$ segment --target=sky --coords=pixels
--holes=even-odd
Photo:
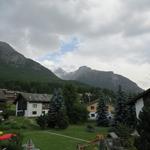
[[[0,41],[8,42],[11,45],[19,52],[29,58],[33,59],[48,68],[54,70],[59,67],[60,67],[67,71],[73,71],[81,66],[88,66],[94,69],[106,71],[112,71],[115,73],[123,75],[136,82],[141,87],[145,89],[150,88],[150,12],[150,0],[41,0],[0,0]]]

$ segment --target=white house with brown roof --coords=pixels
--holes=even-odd
[[[34,117],[37,117],[41,115],[41,114],[45,114],[48,113],[49,107],[49,103],[52,97],[52,95],[45,94],[41,94],[25,93],[20,93],[17,97],[16,102],[15,100],[16,106],[16,116]]]

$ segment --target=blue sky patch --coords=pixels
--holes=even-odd
[[[77,37],[73,37],[71,38],[67,41],[61,41],[60,48],[59,50],[54,52],[50,52],[45,55],[38,58],[37,60],[40,61],[48,60],[55,61],[53,62],[59,61],[59,58],[63,55],[69,52],[71,52],[78,49],[80,42],[78,38]]]
[[[71,38],[67,41],[63,42],[65,41],[62,41],[60,49],[60,51],[62,54],[73,51],[77,49],[78,49],[79,45],[79,43],[80,43],[78,38],[77,37],[73,37]]]

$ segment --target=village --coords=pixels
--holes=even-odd
[[[150,47],[150,0],[0,0],[0,150],[150,150]]]
[[[51,147],[45,145],[43,149],[38,138],[42,138],[40,132],[44,134],[49,141],[54,135],[54,138],[58,137],[58,140],[65,139],[74,141],[74,144],[72,144],[73,149],[82,150],[97,148],[97,150],[125,150],[130,148],[134,149],[134,144],[127,139],[133,140],[140,136],[136,129],[136,125],[141,113],[144,106],[149,106],[150,93],[149,89],[138,95],[134,97],[130,98],[124,103],[122,97],[117,97],[120,99],[120,103],[116,104],[116,106],[111,102],[111,98],[107,97],[102,94],[100,98],[95,100],[91,100],[92,94],[90,93],[85,93],[87,98],[86,103],[83,103],[83,95],[76,93],[80,99],[79,101],[80,105],[84,105],[86,107],[86,111],[80,111],[81,113],[85,113],[85,117],[84,117],[78,122],[72,122],[71,124],[67,121],[62,119],[58,120],[58,124],[54,117],[56,115],[51,105],[58,105],[57,103],[53,104],[52,101],[56,101],[62,99],[56,89],[54,94],[49,94],[29,93],[9,90],[5,89],[0,89],[0,104],[1,108],[0,113],[1,120],[0,127],[0,141],[4,140],[5,141],[12,139],[15,139],[16,136],[23,136],[23,141],[21,141],[20,146],[26,150],[28,149],[33,150],[45,150]],[[124,111],[121,105],[126,106],[130,108],[129,112],[126,111],[127,115],[123,114],[125,110]],[[64,117],[65,113],[61,111],[61,117]],[[46,121],[47,116],[51,117],[51,120]],[[66,92],[68,92],[70,97],[71,93],[72,95],[71,90]],[[55,146],[54,142],[52,147],[57,147],[57,143]],[[115,111],[116,107],[119,111],[120,108],[120,112]],[[78,121],[80,119],[76,116],[72,116],[77,118]],[[55,122],[56,124],[53,126],[51,125]],[[130,109],[132,105],[133,111]],[[52,116],[48,115],[52,112]],[[46,135],[46,131],[50,136]],[[116,115],[117,113],[121,113],[117,116]],[[116,117],[118,122],[115,122]],[[122,95],[122,91],[117,91],[121,93]],[[61,120],[64,122],[60,124]],[[70,103],[68,107],[71,107]],[[59,118],[59,115],[55,117]],[[124,120],[127,118],[129,120]],[[46,141],[43,143],[48,143]],[[63,111],[65,111],[63,107]],[[52,122],[53,118],[54,122]]]

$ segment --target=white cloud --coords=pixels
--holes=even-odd
[[[79,45],[78,49],[72,52],[68,52],[60,56],[60,59],[46,59],[41,61],[42,64],[51,69],[58,67],[62,67],[68,70],[73,70],[82,65],[87,65],[96,69],[107,70],[112,70],[128,77],[137,82],[141,86],[147,89],[150,85],[148,78],[150,73],[150,53],[149,49],[150,37],[150,4],[149,0],[107,0],[103,1],[97,0],[57,0],[53,1],[45,0],[42,1],[38,0],[2,0],[0,3],[0,18],[1,22],[0,27],[0,40],[8,42],[15,47],[18,51],[26,56],[36,60],[41,57],[51,53],[59,53],[61,42],[72,37],[77,37],[81,43]]]

